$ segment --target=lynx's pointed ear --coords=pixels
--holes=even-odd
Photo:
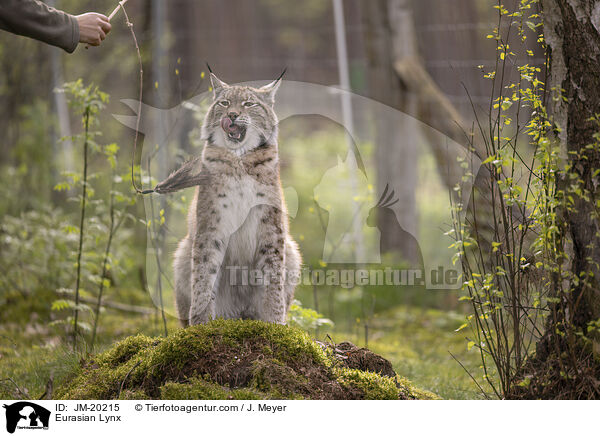
[[[275,95],[279,87],[286,72],[285,69],[282,74],[274,81],[258,89],[262,97],[273,106],[275,99]]]
[[[213,90],[213,97],[216,99],[219,94],[225,89],[229,87],[229,85],[217,78],[217,77],[212,71],[212,70],[208,64],[207,65],[209,72],[210,76],[211,86]]]

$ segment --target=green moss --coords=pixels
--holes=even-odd
[[[258,390],[269,394],[274,398],[300,399],[304,398],[302,394],[310,391],[311,387],[308,379],[276,359],[262,359],[253,362],[252,379],[252,386]]]
[[[160,339],[153,339],[143,335],[137,335],[129,337],[118,343],[115,347],[108,351],[97,357],[96,361],[100,364],[106,364],[112,367],[115,367],[131,359],[131,357],[135,355],[143,349],[157,345],[160,341]]]
[[[240,321],[220,319],[201,326],[197,326],[193,328],[200,328],[204,334],[221,335],[225,343],[242,343],[246,340],[261,337],[268,343],[268,349],[279,359],[286,362],[299,358],[310,357],[315,363],[330,364],[329,360],[318,345],[304,332],[298,329],[277,324],[273,324],[252,320]]]
[[[409,381],[398,376],[394,378],[379,375],[375,373],[345,368],[338,368],[339,373],[338,380],[345,386],[357,388],[364,392],[365,399],[370,400],[385,400],[404,399],[427,400],[440,399],[437,395],[414,387]]]
[[[140,335],[128,338],[118,343],[111,349],[84,363],[66,384],[57,389],[56,399],[143,399],[150,398],[173,399],[239,399],[358,398],[372,399],[429,398],[434,396],[418,390],[402,379],[396,380],[373,373],[339,368],[306,333],[295,328],[256,321],[228,320],[217,320],[207,324],[180,329],[167,338],[150,338]]]
[[[365,399],[372,400],[391,400],[399,398],[399,393],[393,379],[373,373],[360,371],[355,369],[340,368],[338,378],[343,385],[357,388],[364,392]]]
[[[160,388],[160,395],[161,399],[176,400],[192,400],[196,399],[211,400],[258,400],[271,398],[268,394],[247,388],[231,389],[209,381],[199,377],[192,377],[185,383],[168,382]]]
[[[123,400],[140,400],[151,399],[143,390],[139,389],[134,389],[130,390],[122,391],[118,398],[118,399]]]
[[[397,376],[395,382],[399,392],[400,398],[422,400],[438,400],[442,398],[431,392],[421,389],[417,388],[410,382],[405,378]]]

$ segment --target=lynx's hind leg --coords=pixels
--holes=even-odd
[[[174,256],[174,275],[175,299],[178,317],[182,326],[186,328],[189,324],[189,318],[191,302],[191,294],[192,290],[191,283],[191,266],[192,262],[191,249],[191,239],[186,236],[179,244]]]

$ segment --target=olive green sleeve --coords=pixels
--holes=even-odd
[[[24,36],[36,39],[51,45],[59,47],[70,53],[74,51],[79,42],[79,26],[76,17],[50,7],[38,0],[0,0],[0,29]]]

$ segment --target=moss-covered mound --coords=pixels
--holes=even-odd
[[[366,370],[352,368],[334,351],[315,342],[305,333],[295,328],[256,321],[228,320],[217,320],[210,323],[180,330],[166,338],[151,338],[140,335],[127,338],[109,350],[83,363],[76,374],[55,392],[58,399],[302,399],[435,399],[435,395],[415,388],[408,382],[386,369],[387,375]],[[354,354],[366,355],[364,349],[356,349]]]

